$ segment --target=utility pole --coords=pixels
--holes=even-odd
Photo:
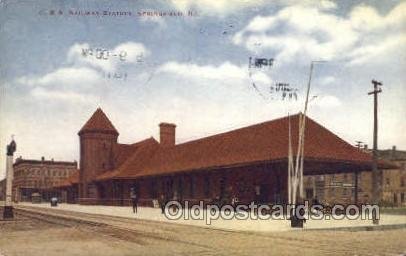
[[[377,204],[379,203],[380,191],[380,182],[378,182],[379,175],[378,168],[377,160],[378,160],[377,150],[378,128],[378,118],[377,114],[378,106],[378,93],[382,92],[380,86],[382,86],[382,83],[375,80],[372,80],[372,84],[374,85],[374,89],[373,91],[368,93],[368,95],[374,95],[374,117],[373,140],[373,146],[372,177],[372,194],[373,204]],[[376,215],[375,211],[372,212],[373,224],[379,225],[379,220]]]

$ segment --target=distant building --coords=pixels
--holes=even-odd
[[[406,206],[406,151],[397,150],[394,145],[393,148],[388,150],[379,150],[379,157],[382,159],[388,160],[396,164],[399,167],[396,169],[383,171],[382,184],[383,182],[382,195],[382,201],[389,205],[402,206]]]
[[[55,186],[70,176],[77,171],[77,162],[54,161],[53,159],[47,161],[43,156],[41,160],[24,159],[20,157],[15,160],[14,167],[13,192],[13,201],[31,201],[31,195],[36,192],[40,193],[44,200],[48,200],[50,196],[54,193],[53,188]]]
[[[331,204],[337,203],[346,204],[355,203],[356,199],[356,193],[355,189],[356,177],[354,173],[350,174],[333,174],[313,176],[306,176],[304,179],[305,194],[307,199],[311,199],[317,197],[318,200],[324,203]],[[378,150],[379,158],[382,160],[388,161],[394,164],[397,168],[380,170],[380,178],[382,190],[380,196],[381,205],[392,206],[406,206],[406,151],[398,151],[394,146],[391,150]],[[358,173],[358,203],[371,203],[372,197],[372,173],[368,171],[362,171]],[[363,149],[366,152],[371,153],[371,150]]]

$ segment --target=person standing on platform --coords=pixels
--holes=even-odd
[[[164,194],[161,194],[158,200],[159,205],[161,208],[161,212],[163,215],[165,210],[166,200]]]
[[[132,200],[133,213],[137,213],[138,195],[137,197],[137,195],[135,187],[132,187],[130,192],[131,202]]]

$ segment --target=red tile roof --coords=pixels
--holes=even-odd
[[[112,178],[118,176],[125,176],[132,175],[134,169],[135,170],[140,169],[141,166],[146,163],[149,158],[155,151],[159,146],[159,143],[155,139],[151,137],[151,138],[141,141],[131,145],[127,145],[119,144],[122,152],[117,154],[123,158],[121,159],[128,161],[116,162],[117,169],[105,172],[97,177],[97,180],[104,180]],[[126,158],[124,159],[124,154]]]
[[[119,134],[111,122],[106,115],[101,109],[102,108],[98,108],[93,114],[91,117],[85,124],[81,129],[78,134],[80,135],[86,132],[98,132],[111,133],[117,135]]]
[[[288,155],[288,129],[289,121],[288,117],[282,118],[258,124],[200,139],[169,147],[161,147],[157,142],[142,146],[118,168],[102,175],[97,179],[126,178],[134,178],[153,175],[160,175],[178,172],[202,169],[208,169],[273,161],[286,159]],[[368,164],[371,160],[371,156],[359,150],[346,142],[310,118],[307,118],[305,136],[305,159],[327,162],[341,162],[359,164]],[[298,125],[299,115],[290,116],[292,135],[292,144],[295,155],[298,139]]]
[[[71,175],[65,179],[61,181],[58,185],[57,185],[53,187],[59,188],[64,187],[68,187],[79,183],[79,170],[77,170]]]

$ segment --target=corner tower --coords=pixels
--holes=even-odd
[[[96,185],[94,181],[97,176],[106,171],[114,168],[113,150],[117,143],[117,139],[119,134],[104,112],[99,107],[78,133],[80,140],[80,167],[79,190],[79,202],[81,203],[88,204],[95,203],[99,197]]]

